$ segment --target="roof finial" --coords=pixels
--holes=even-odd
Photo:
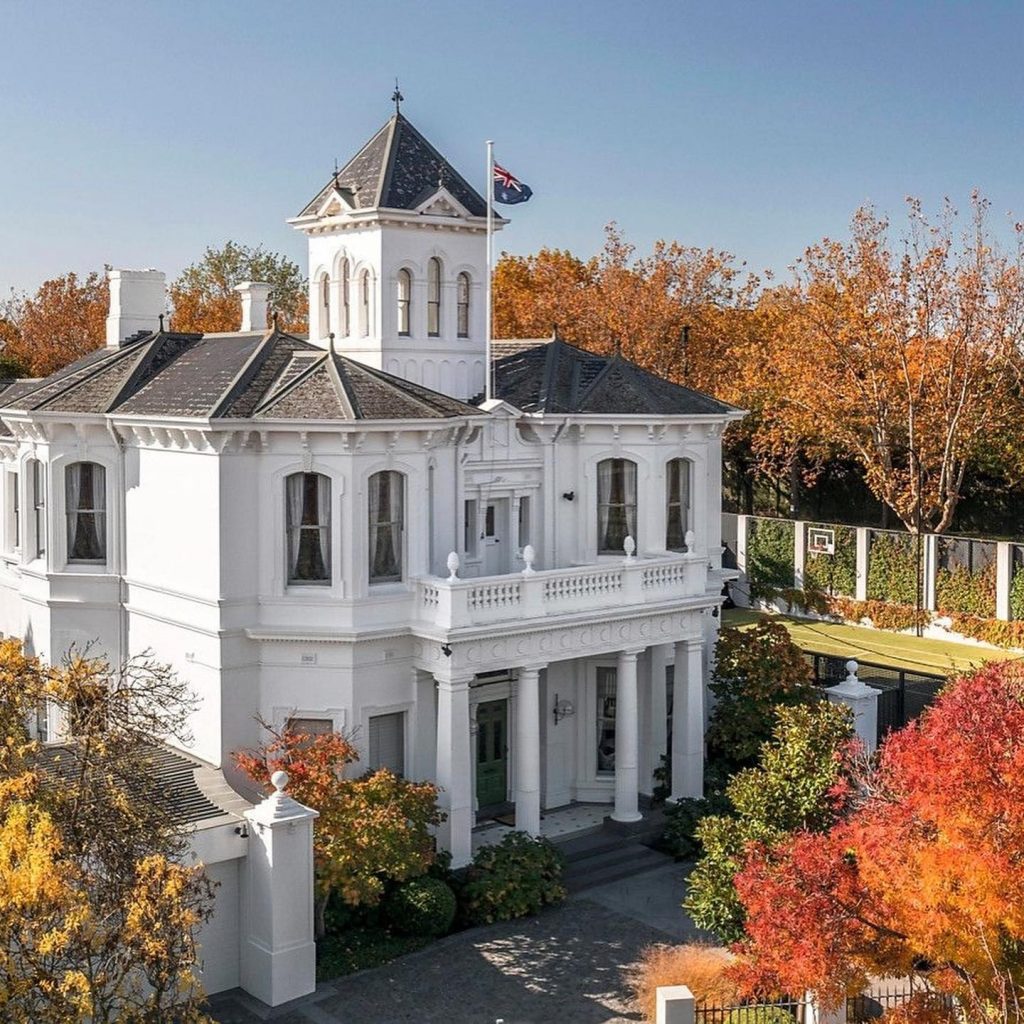
[[[164,331],[164,314],[162,313],[158,316],[159,322],[159,330],[162,334]]]
[[[279,314],[277,310],[272,311],[272,326],[275,332],[277,331],[279,326]]]
[[[404,97],[400,91],[398,78],[396,75],[395,82],[395,89],[391,98],[395,105],[396,114],[400,113],[400,105],[403,100],[404,102]]]
[[[552,340],[558,340],[558,327],[557,323],[552,324]]]
[[[335,333],[330,331],[329,336],[329,351],[331,355],[335,355]]]
[[[338,179],[339,169],[337,157],[335,157],[334,162],[334,170],[333,175],[335,188],[339,187]]]

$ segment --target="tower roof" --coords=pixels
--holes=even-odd
[[[335,174],[300,213],[299,217],[311,216],[317,212],[328,195],[337,189],[355,209],[383,208],[405,210],[415,209],[442,186],[474,216],[486,217],[486,202],[412,124],[402,113],[396,112],[344,167]]]

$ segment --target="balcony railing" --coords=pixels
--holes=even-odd
[[[708,564],[706,556],[698,554],[672,554],[649,558],[627,558],[618,563],[535,571],[462,580],[456,577],[457,559],[450,578],[423,577],[416,580],[416,606],[419,620],[445,629],[526,620],[658,603],[702,595],[706,589]]]

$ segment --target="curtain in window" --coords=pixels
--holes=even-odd
[[[428,282],[427,327],[429,336],[439,336],[440,332],[441,275],[441,261],[433,256],[428,263]]]
[[[318,473],[296,473],[288,477],[286,483],[289,582],[320,582],[329,580],[330,570],[329,535],[330,529],[330,480]]]
[[[75,463],[68,466],[65,473],[68,526],[68,561],[101,562],[105,560],[105,471],[103,467],[93,463]]]
[[[630,461],[621,459],[608,459],[598,464],[598,550],[607,553],[620,553],[623,549],[625,538],[629,536],[636,540],[637,493],[636,488],[636,464]]]
[[[637,534],[637,479],[636,464],[622,459],[622,470],[624,513],[625,528],[626,534],[636,540]]]
[[[470,279],[468,274],[464,272],[459,274],[458,281],[457,310],[457,333],[459,337],[469,337],[469,307]]]
[[[397,472],[384,471],[371,476],[369,483],[369,557],[371,582],[380,582],[400,580],[402,575],[402,564],[401,560],[403,511],[402,478]]]
[[[602,551],[609,550],[610,498],[611,494],[613,471],[613,460],[606,460],[598,464],[598,548]]]
[[[691,528],[690,515],[690,483],[691,463],[684,459],[674,459],[668,463],[667,527],[666,532],[666,549],[676,551],[685,550],[685,534]]]
[[[320,561],[325,568],[324,575],[325,580],[329,576],[330,558],[330,526],[331,486],[328,478],[321,475],[317,477],[317,516],[319,540]]]
[[[350,297],[349,264],[348,259],[342,261],[341,268],[341,294],[342,298],[341,307],[341,320],[339,326],[341,336],[348,336],[350,332]]]
[[[407,270],[403,269],[398,272],[397,285],[397,311],[398,331],[399,335],[408,335],[410,331],[410,308],[411,286],[411,273]]]

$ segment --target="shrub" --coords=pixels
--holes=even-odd
[[[1010,613],[1013,620],[1024,620],[1024,566],[1016,565],[1014,567],[1010,590]]]
[[[400,934],[437,937],[446,934],[451,928],[456,912],[456,896],[448,884],[438,878],[422,877],[409,880],[401,884],[388,896],[385,906],[385,915],[392,928]]]
[[[876,628],[891,631],[901,631],[914,628],[918,624],[925,626],[931,622],[931,613],[923,609],[919,612],[913,607],[880,600],[871,600],[863,602],[840,597],[828,598],[828,608],[831,614],[856,624],[867,618]]]
[[[659,986],[687,985],[697,1001],[714,1006],[728,1005],[738,998],[736,988],[725,972],[734,959],[725,949],[696,943],[677,945],[653,945],[643,950],[639,962],[627,978],[627,983],[633,995],[634,1005],[647,1021],[654,1022],[656,1018],[656,994]]]
[[[703,799],[683,799],[665,806],[665,825],[659,844],[663,850],[679,860],[691,860],[703,852],[703,847],[697,836],[697,827],[705,817],[729,813],[731,806],[724,791],[729,777],[712,765],[705,770],[704,788],[705,794]]]
[[[533,838],[519,831],[508,834],[499,845],[480,848],[466,874],[466,879],[460,893],[460,911],[467,924],[485,924],[538,913],[544,905],[558,902],[567,895],[562,883],[563,859],[558,850],[547,840]]]
[[[768,1004],[755,1004],[755,1005],[736,1007],[731,1010],[726,1017],[724,1024],[797,1024],[795,1015],[783,1006]]]
[[[317,942],[317,980],[321,982],[340,976],[386,964],[397,957],[419,949],[431,941],[425,936],[396,936],[382,929],[366,927],[350,930],[338,935],[329,935]]]
[[[747,573],[750,585],[751,594],[756,597],[766,596],[771,590],[794,587],[794,525],[792,521],[777,519],[751,519],[749,523],[746,543],[747,561]]]
[[[936,603],[941,614],[963,613],[984,617],[994,617],[996,610],[996,567],[994,562],[975,573],[963,565],[952,568],[940,568],[936,575]]]

